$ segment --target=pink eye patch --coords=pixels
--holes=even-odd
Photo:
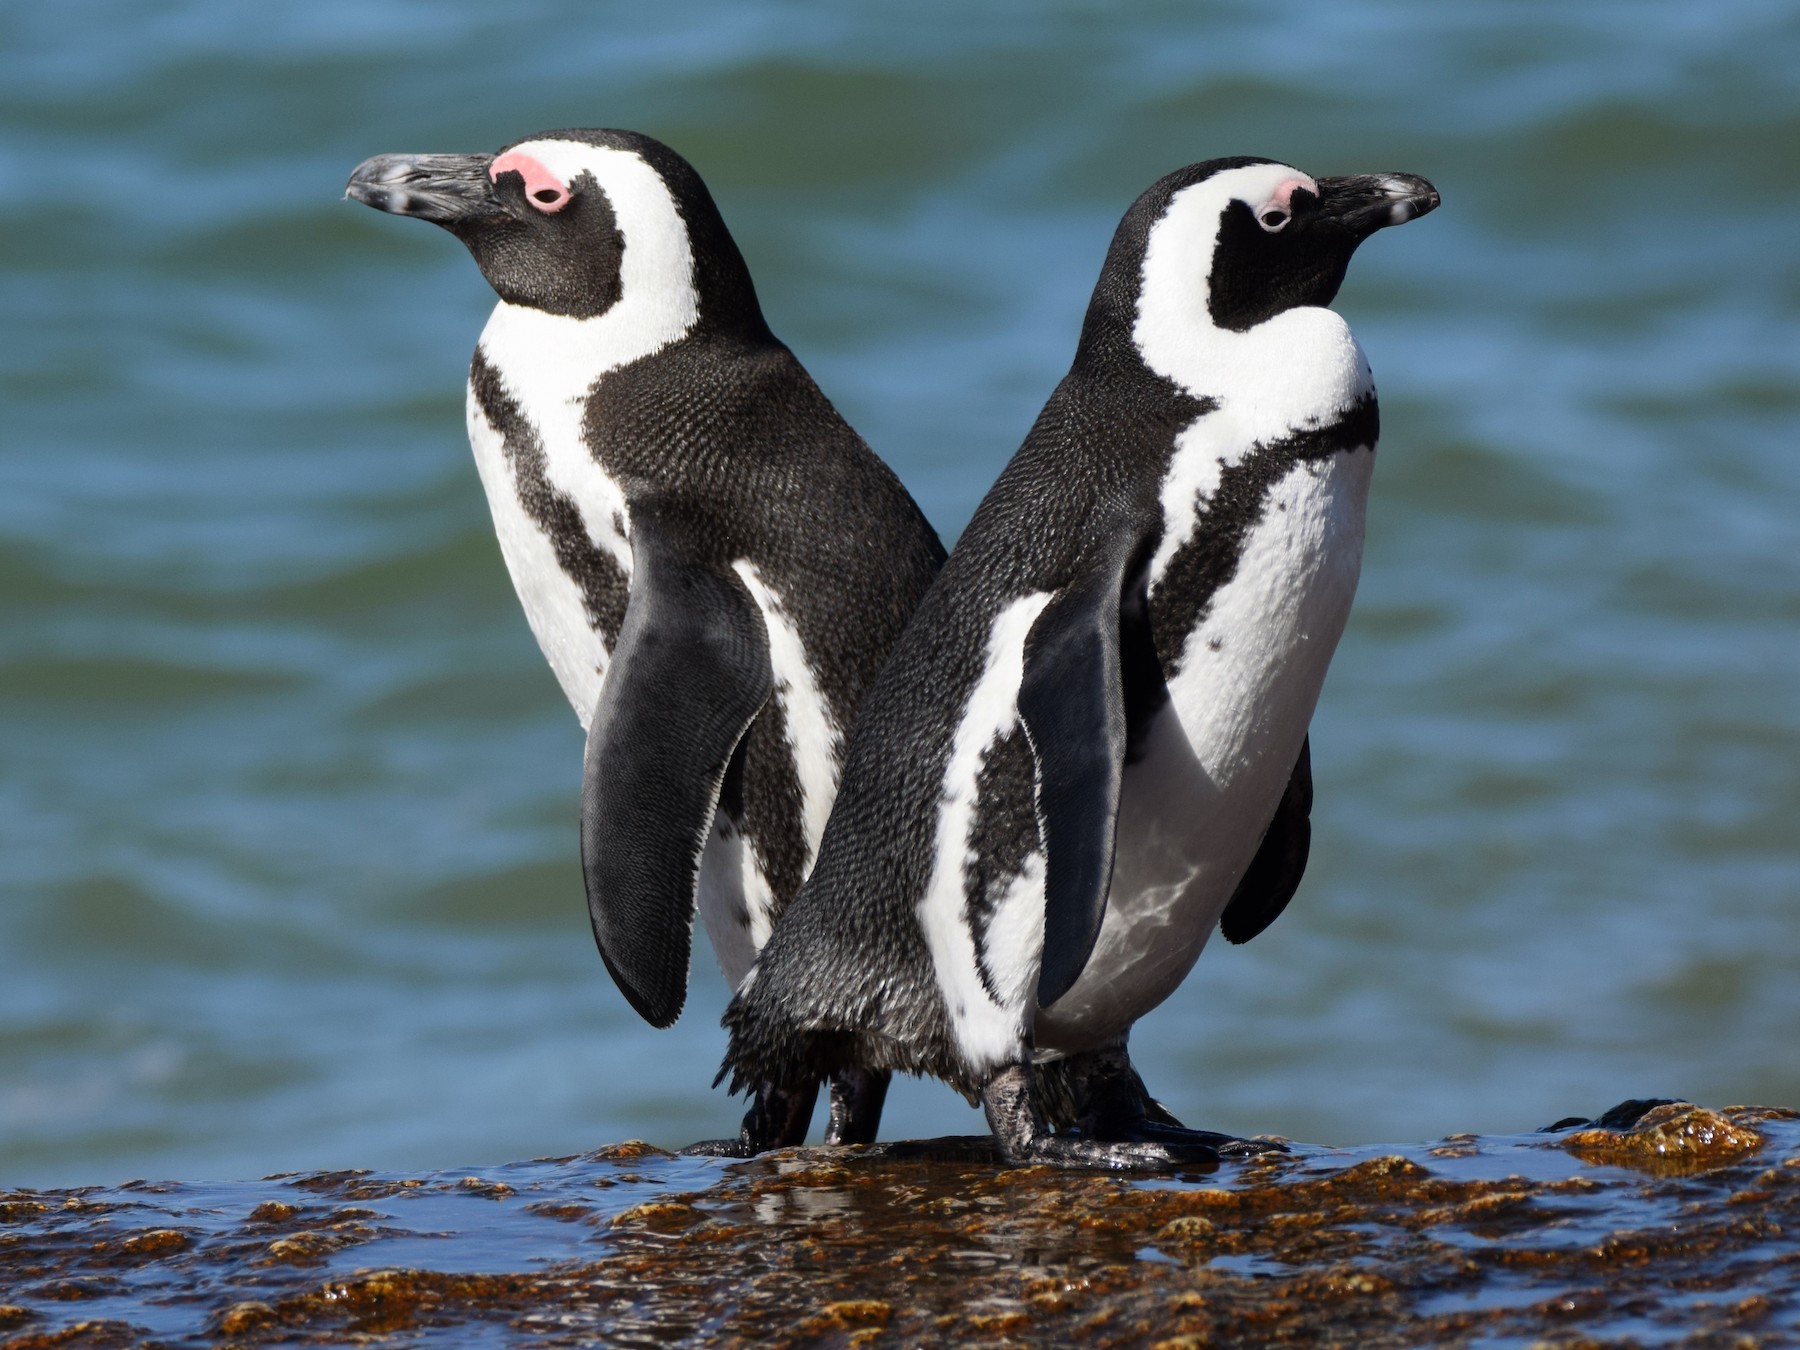
[[[1271,198],[1271,204],[1284,211],[1292,212],[1292,194],[1297,190],[1303,190],[1317,197],[1318,193],[1317,184],[1312,179],[1302,176],[1287,180],[1278,186]]]
[[[491,165],[489,171],[490,180],[497,181],[500,175],[510,172],[519,173],[523,178],[526,199],[533,207],[547,214],[554,213],[566,207],[571,199],[568,188],[556,175],[539,161],[528,155],[515,151],[499,156]]]

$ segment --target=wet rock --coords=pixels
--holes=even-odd
[[[276,1320],[277,1316],[275,1309],[266,1303],[253,1299],[232,1304],[217,1315],[213,1323],[213,1330],[225,1336],[240,1336]]]
[[[700,1210],[689,1204],[678,1202],[654,1201],[637,1205],[615,1216],[610,1222],[614,1228],[637,1226],[662,1230],[680,1229],[701,1221],[705,1216]]]
[[[467,1176],[457,1183],[459,1188],[466,1192],[486,1198],[499,1200],[507,1198],[516,1193],[512,1187],[503,1182],[491,1182],[475,1176]]]
[[[360,1171],[282,1177],[235,1188],[236,1203],[200,1202],[184,1186],[0,1193],[0,1350],[69,1345],[326,1345],[360,1341],[570,1347],[618,1340],[750,1347],[954,1344],[1113,1346],[1430,1346],[1476,1342],[1527,1345],[1773,1345],[1800,1341],[1794,1233],[1800,1232],[1800,1118],[1790,1111],[1647,1101],[1580,1121],[1553,1135],[1458,1136],[1408,1149],[1294,1149],[1200,1174],[1132,1178],[999,1168],[983,1139],[790,1151],[742,1162],[678,1157],[639,1143],[463,1175],[396,1178]]]
[[[606,1162],[636,1161],[648,1158],[667,1159],[676,1155],[640,1140],[631,1140],[597,1149],[586,1156],[589,1161]]]
[[[35,1332],[0,1343],[8,1350],[122,1350],[126,1347],[142,1348],[150,1342],[143,1329],[126,1322],[113,1320],[82,1320],[54,1331]]]
[[[120,1244],[121,1254],[128,1256],[161,1256],[186,1247],[192,1241],[185,1232],[173,1229],[156,1229],[138,1233],[126,1238]]]
[[[1763,1136],[1748,1123],[1733,1120],[1729,1115],[1681,1102],[1660,1102],[1639,1113],[1608,1112],[1594,1126],[1564,1135],[1559,1141],[1562,1146],[1592,1160],[1667,1172],[1700,1171],[1738,1158],[1763,1146]],[[1622,1123],[1604,1124],[1610,1119]]]
[[[1210,1221],[1197,1215],[1183,1215],[1171,1220],[1158,1230],[1156,1236],[1157,1244],[1166,1248],[1172,1245],[1182,1247],[1196,1246],[1210,1243],[1217,1238],[1218,1227]]]

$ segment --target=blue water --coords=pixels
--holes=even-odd
[[[1524,1129],[1643,1094],[1800,1104],[1800,312],[1800,13],[1782,3],[1085,5],[674,4],[654,7],[323,0],[291,7],[77,0],[0,11],[0,741],[0,1185],[239,1175],[312,1166],[431,1168],[568,1152],[635,1134],[670,1144],[732,1128],[736,1103],[709,1089],[726,991],[703,951],[683,1022],[657,1034],[625,1007],[591,949],[574,850],[580,735],[511,598],[461,431],[462,373],[492,297],[454,240],[338,200],[349,168],[376,151],[487,149],[551,126],[629,125],[670,141],[705,174],[755,273],[772,323],[952,538],[1067,365],[1080,313],[1117,216],[1161,172],[1216,153],[1265,153],[1318,173],[1405,170],[1436,182],[1444,209],[1363,248],[1341,298],[1382,384],[1384,433],[1361,594],[1315,721],[1315,861],[1290,912],[1249,947],[1215,947],[1133,1042],[1154,1090],[1195,1123],[1338,1143]],[[889,1135],[976,1129],[960,1098],[916,1083],[890,1106]]]

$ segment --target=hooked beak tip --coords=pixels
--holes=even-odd
[[[1435,210],[1442,202],[1436,187],[1420,176],[1404,174],[1384,175],[1382,186],[1391,201],[1387,224],[1392,225],[1403,224]]]

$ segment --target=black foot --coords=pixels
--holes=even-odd
[[[748,1158],[771,1149],[804,1145],[819,1088],[816,1082],[803,1089],[791,1091],[764,1084],[759,1087],[745,1115],[738,1138],[699,1141],[680,1150],[682,1155]]]
[[[757,1150],[752,1147],[741,1137],[725,1138],[699,1141],[679,1149],[678,1153],[683,1156],[720,1157],[742,1159],[756,1156]]]
[[[1134,1142],[1162,1144],[1171,1147],[1200,1146],[1212,1148],[1221,1157],[1240,1158],[1289,1153],[1287,1146],[1280,1141],[1239,1137],[1217,1132],[1166,1125],[1156,1121],[1145,1120],[1121,1130],[1090,1134],[1083,1129],[1081,1136],[1105,1142]]]
[[[1191,1168],[1215,1168],[1219,1161],[1219,1151],[1206,1143],[1111,1142],[1051,1133],[1037,1104],[1030,1066],[1018,1063],[995,1073],[983,1090],[983,1106],[1003,1161],[1010,1165],[1044,1165],[1081,1170],[1152,1172]]]
[[[1216,1149],[1202,1145],[1169,1146],[1149,1143],[1109,1143],[1047,1134],[1031,1138],[1011,1147],[1002,1146],[1003,1159],[1009,1164],[1017,1166],[1046,1165],[1071,1170],[1136,1172],[1167,1172],[1179,1170],[1214,1170],[1219,1165],[1220,1155]]]
[[[894,1161],[951,1163],[956,1164],[992,1165],[999,1161],[994,1138],[990,1135],[977,1136],[952,1136],[923,1140],[900,1140],[874,1146],[870,1151],[877,1158]]]
[[[1067,1115],[1059,1121],[1076,1137],[1099,1142],[1154,1144],[1172,1148],[1209,1147],[1222,1156],[1238,1158],[1288,1152],[1284,1144],[1270,1140],[1247,1139],[1217,1132],[1185,1128],[1160,1102],[1151,1097],[1121,1043],[1081,1054],[1039,1070],[1057,1086]]]
[[[844,1070],[832,1076],[829,1093],[830,1115],[824,1142],[829,1145],[869,1144],[875,1141],[885,1100],[891,1080],[891,1073],[885,1070]]]

